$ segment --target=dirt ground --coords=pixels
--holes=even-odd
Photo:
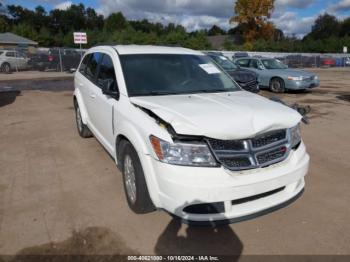
[[[190,227],[181,224],[164,212],[160,211],[145,215],[136,215],[129,210],[123,191],[121,176],[113,161],[94,138],[85,140],[79,137],[76,130],[72,100],[72,80],[41,82],[0,82],[0,177],[0,254],[16,255],[31,254],[203,254],[217,255],[234,254],[350,254],[350,138],[350,70],[323,69],[317,70],[323,86],[306,93],[291,93],[279,95],[289,103],[309,104],[312,108],[310,125],[302,127],[303,137],[312,159],[304,195],[293,204],[281,210],[249,221],[217,228]],[[270,92],[264,91],[262,95],[273,96]],[[21,90],[16,92],[16,84]]]

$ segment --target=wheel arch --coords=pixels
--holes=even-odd
[[[86,126],[87,122],[88,116],[86,108],[83,102],[82,96],[79,90],[77,89],[75,89],[73,96],[73,102],[75,107],[77,103],[78,107],[79,106],[82,119],[83,122]]]
[[[156,176],[155,171],[150,158],[150,153],[147,147],[146,141],[143,140],[141,136],[135,129],[127,129],[128,132],[120,132],[116,137],[115,141],[116,163],[120,169],[121,159],[121,152],[118,148],[123,140],[129,142],[135,149],[139,157],[141,165],[143,169],[148,190],[151,199],[153,203],[157,208],[161,206],[159,195],[159,187]]]
[[[271,81],[275,79],[279,79],[280,80],[285,84],[285,80],[280,76],[273,76],[271,77],[270,78],[269,82],[271,85]]]

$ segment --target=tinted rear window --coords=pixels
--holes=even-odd
[[[247,59],[241,59],[243,60],[239,60],[236,62],[239,66],[244,67],[248,67],[249,65],[249,61],[251,60]]]

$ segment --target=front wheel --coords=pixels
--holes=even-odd
[[[285,91],[285,84],[283,80],[279,78],[273,78],[270,82],[270,90],[275,93],[284,93]]]
[[[121,154],[121,168],[123,176],[123,181],[125,193],[127,200],[129,206],[131,210],[138,214],[142,214],[151,212],[155,210],[155,208],[150,198],[148,190],[140,160],[136,151],[130,142],[124,140],[120,146]]]

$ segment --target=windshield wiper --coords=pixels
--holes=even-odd
[[[161,95],[174,95],[179,94],[175,92],[163,91],[152,91],[147,94],[148,95],[156,95],[154,96]]]
[[[231,89],[233,90],[227,89],[215,89],[217,90],[213,89],[213,90],[204,89],[202,90],[194,90],[193,93],[195,92],[198,93],[210,93],[225,92],[230,92],[235,90]]]

